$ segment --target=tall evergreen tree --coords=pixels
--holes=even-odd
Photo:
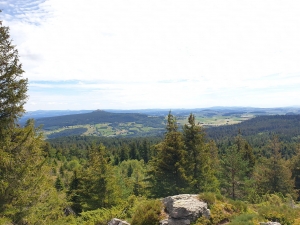
[[[183,134],[185,146],[188,154],[188,160],[187,171],[191,176],[190,185],[193,192],[197,193],[201,191],[218,191],[218,182],[216,176],[216,170],[215,166],[218,164],[217,155],[216,149],[212,142],[206,143],[205,137],[205,133],[201,127],[195,124],[195,116],[191,113],[188,119],[188,124],[184,125],[183,130]]]
[[[59,198],[50,175],[50,169],[46,163],[45,154],[43,150],[44,141],[39,131],[35,128],[32,120],[29,120],[24,128],[17,127],[16,121],[24,112],[24,106],[27,96],[27,80],[22,77],[23,71],[22,66],[19,60],[18,52],[10,39],[9,28],[4,26],[0,20],[0,219],[6,218],[11,221],[11,224],[36,224],[42,221],[46,224],[52,219],[62,217],[62,210],[58,207],[62,207],[62,202]]]
[[[161,197],[171,195],[187,192],[188,183],[189,179],[186,173],[187,161],[187,153],[185,149],[183,140],[182,135],[178,130],[177,122],[174,116],[170,112],[168,116],[166,128],[167,131],[165,135],[164,140],[156,146],[157,155],[150,161],[150,166],[151,168],[149,172],[150,177],[149,180],[151,184],[151,191],[153,196],[157,196]]]
[[[0,22],[0,91],[0,135],[9,128],[15,127],[16,118],[17,120],[24,112],[24,107],[23,107],[26,102],[27,96],[27,85],[28,81],[22,77],[24,72],[21,64],[19,61],[18,51],[12,43],[9,33],[9,28],[3,25],[1,20]]]
[[[292,178],[292,172],[288,166],[286,161],[282,158],[281,153],[281,144],[277,136],[273,136],[270,142],[268,147],[272,153],[272,155],[269,159],[265,159],[260,162],[260,165],[258,165],[254,172],[254,178],[256,182],[257,187],[257,191],[259,194],[270,193],[277,193],[279,192],[285,195],[290,194],[295,195],[294,186],[294,181]]]
[[[243,188],[247,170],[248,165],[247,161],[243,159],[243,157],[242,153],[238,151],[238,149],[237,145],[233,145],[228,148],[226,152],[222,157],[221,163],[222,169],[222,187],[226,194],[230,196],[234,199],[241,197],[242,197],[243,193]]]
[[[42,147],[44,143],[40,134],[39,135],[34,127],[33,121],[28,121],[28,122],[25,128],[18,128],[18,127],[11,129],[10,135],[8,135],[0,139],[0,215],[11,219],[14,224],[21,224],[25,221],[33,225],[35,221],[52,219],[62,214],[62,209],[57,209],[57,207],[61,207],[60,200],[57,200],[57,193],[50,175],[51,168],[47,166]],[[50,211],[43,211],[48,209]]]
[[[106,207],[110,207],[118,203],[120,197],[120,193],[116,185],[116,180],[114,176],[112,165],[110,163],[104,146],[102,144],[98,147],[92,147],[89,154],[89,159],[85,168],[73,178],[77,180],[71,183],[74,184],[73,190],[69,193],[71,201],[73,199],[78,211],[83,210],[93,210],[99,208]],[[80,203],[81,209],[78,206]]]
[[[239,151],[242,155],[243,159],[247,161],[248,163],[248,167],[247,176],[250,178],[252,174],[255,164],[255,157],[252,148],[248,142],[242,137],[240,129],[239,132],[237,136],[235,138],[235,143],[237,147],[238,153]]]

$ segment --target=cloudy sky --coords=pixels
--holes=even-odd
[[[254,0],[249,1],[237,0],[190,0],[186,1],[180,0],[1,0],[0,5],[2,12],[0,17],[4,24],[10,27],[10,34],[19,51],[21,61],[26,72],[24,76],[29,79],[29,98],[25,108],[30,111],[41,109],[98,109],[197,108],[215,106],[248,106],[263,107],[300,106],[300,1]]]

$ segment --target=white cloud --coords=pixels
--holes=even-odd
[[[99,89],[106,102],[104,106],[125,106],[133,108],[173,106],[180,107],[197,107],[203,105],[244,104],[243,100],[239,98],[239,91],[243,90],[250,105],[260,100],[262,106],[276,94],[259,93],[267,97],[260,98],[252,91],[265,89],[266,92],[275,88],[287,89],[292,85],[300,84],[300,65],[298,61],[300,57],[299,33],[300,17],[300,4],[296,1],[243,1],[237,0],[221,1],[209,0],[193,1],[155,0],[149,1],[121,0],[100,1],[92,0],[88,1],[78,0],[71,1],[49,0],[45,1],[26,1],[24,5],[17,1],[7,1],[19,6],[25,13],[14,16],[4,16],[6,22],[11,28],[11,34],[18,47],[27,77],[32,81],[31,88],[44,85],[46,91],[49,86],[38,81],[58,81],[79,80],[83,83],[72,84],[66,83],[65,88],[78,88],[78,90]],[[280,93],[280,105],[292,102],[283,99],[292,97],[297,91],[292,92],[286,91]],[[96,97],[85,96],[92,99],[90,104],[97,102]],[[72,96],[61,97],[70,103]],[[231,102],[227,100],[229,96],[236,101]],[[32,99],[37,93],[31,92]],[[162,81],[175,81],[170,84]],[[73,98],[79,99],[75,92]],[[294,96],[294,101],[299,100]]]

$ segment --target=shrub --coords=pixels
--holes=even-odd
[[[280,206],[268,205],[266,206],[262,206],[258,211],[261,216],[270,221],[278,222],[282,225],[290,225],[294,224],[294,221],[297,217],[296,210],[293,209],[285,205]]]
[[[123,207],[113,207],[109,209],[104,208],[100,208],[100,209],[83,212],[82,212],[80,217],[78,219],[78,224],[89,224],[106,225],[111,219],[116,217],[119,218],[122,213],[123,209]]]
[[[136,209],[133,215],[133,217],[131,223],[133,225],[155,225],[159,224],[161,211],[162,207],[162,203],[158,200],[145,200],[141,202],[139,203],[141,204],[137,204]]]
[[[232,220],[229,224],[230,225],[242,225],[240,224],[247,225],[254,225],[253,219],[257,217],[257,215],[255,214],[249,214],[245,213],[247,214],[242,214],[238,216],[233,219]]]
[[[200,194],[199,195],[199,199],[205,202],[209,205],[211,205],[215,203],[217,199],[216,198],[216,194],[211,192],[205,192]]]

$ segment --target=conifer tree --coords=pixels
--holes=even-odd
[[[246,176],[247,169],[248,165],[247,161],[243,159],[243,155],[238,150],[238,149],[237,145],[233,145],[228,148],[226,152],[222,157],[221,163],[222,169],[222,187],[228,195],[235,199],[242,196],[243,194],[243,187]]]
[[[201,191],[212,191],[216,192],[218,189],[218,182],[216,176],[216,165],[218,165],[217,154],[216,146],[211,142],[206,143],[205,137],[205,133],[201,127],[195,124],[195,116],[191,113],[188,119],[188,124],[184,125],[183,130],[183,134],[185,146],[188,156],[188,166],[187,171],[191,176],[190,181],[191,191],[195,193],[199,193]]]
[[[6,218],[13,224],[36,224],[42,221],[46,224],[52,219],[62,217],[62,202],[59,198],[50,175],[50,168],[46,165],[45,152],[43,152],[44,142],[41,134],[34,126],[34,122],[30,119],[24,128],[17,126],[16,121],[24,112],[24,106],[27,96],[27,80],[22,77],[23,71],[19,59],[18,52],[10,39],[9,28],[4,26],[0,20],[0,219]]]
[[[175,117],[169,112],[166,128],[167,131],[165,135],[164,140],[156,146],[157,155],[150,161],[150,167],[149,176],[150,174],[149,180],[151,184],[151,191],[153,196],[163,197],[164,196],[173,195],[189,191],[187,190],[189,179],[186,173],[187,161],[187,153],[185,149],[183,140],[182,135],[178,130],[177,123]]]
[[[254,178],[256,182],[257,187],[257,191],[260,195],[267,193],[276,193],[280,192],[284,195],[289,194],[295,195],[294,186],[294,181],[292,178],[292,172],[288,166],[286,161],[282,158],[281,153],[281,144],[277,136],[273,136],[270,142],[268,148],[272,151],[272,155],[269,159],[265,159],[261,161],[260,165],[258,165],[254,172]]]
[[[255,164],[255,157],[252,148],[248,142],[242,137],[241,132],[239,129],[238,135],[235,137],[235,141],[234,143],[236,144],[238,152],[241,152],[242,155],[244,160],[246,160],[248,163],[248,169],[247,174],[248,178],[250,178],[252,174]]]
[[[58,208],[62,206],[57,198],[58,196],[53,182],[49,176],[51,169],[47,164],[42,149],[44,142],[41,135],[37,132],[33,122],[34,121],[29,120],[25,128],[20,128],[18,127],[11,129],[10,135],[6,135],[5,137],[0,139],[0,215],[9,217],[14,224],[20,224],[26,221],[31,224],[35,223],[33,221],[46,220],[50,218],[61,216],[62,212]],[[48,209],[50,211],[43,212]]]
[[[106,207],[110,207],[118,203],[120,199],[120,193],[116,185],[116,180],[113,173],[113,169],[106,152],[105,148],[102,144],[98,147],[92,147],[89,154],[89,159],[85,168],[83,168],[81,172],[73,179],[72,186],[73,190],[70,190],[69,195],[71,200],[73,199],[78,211],[83,210],[93,210],[99,208]],[[80,203],[81,208],[77,207]]]
[[[0,22],[0,135],[9,128],[15,127],[16,118],[17,120],[24,112],[24,107],[23,107],[26,102],[27,96],[27,79],[24,79],[22,76],[24,72],[21,63],[19,62],[19,58],[18,51],[12,43],[9,33],[9,28],[3,25],[1,20]]]

